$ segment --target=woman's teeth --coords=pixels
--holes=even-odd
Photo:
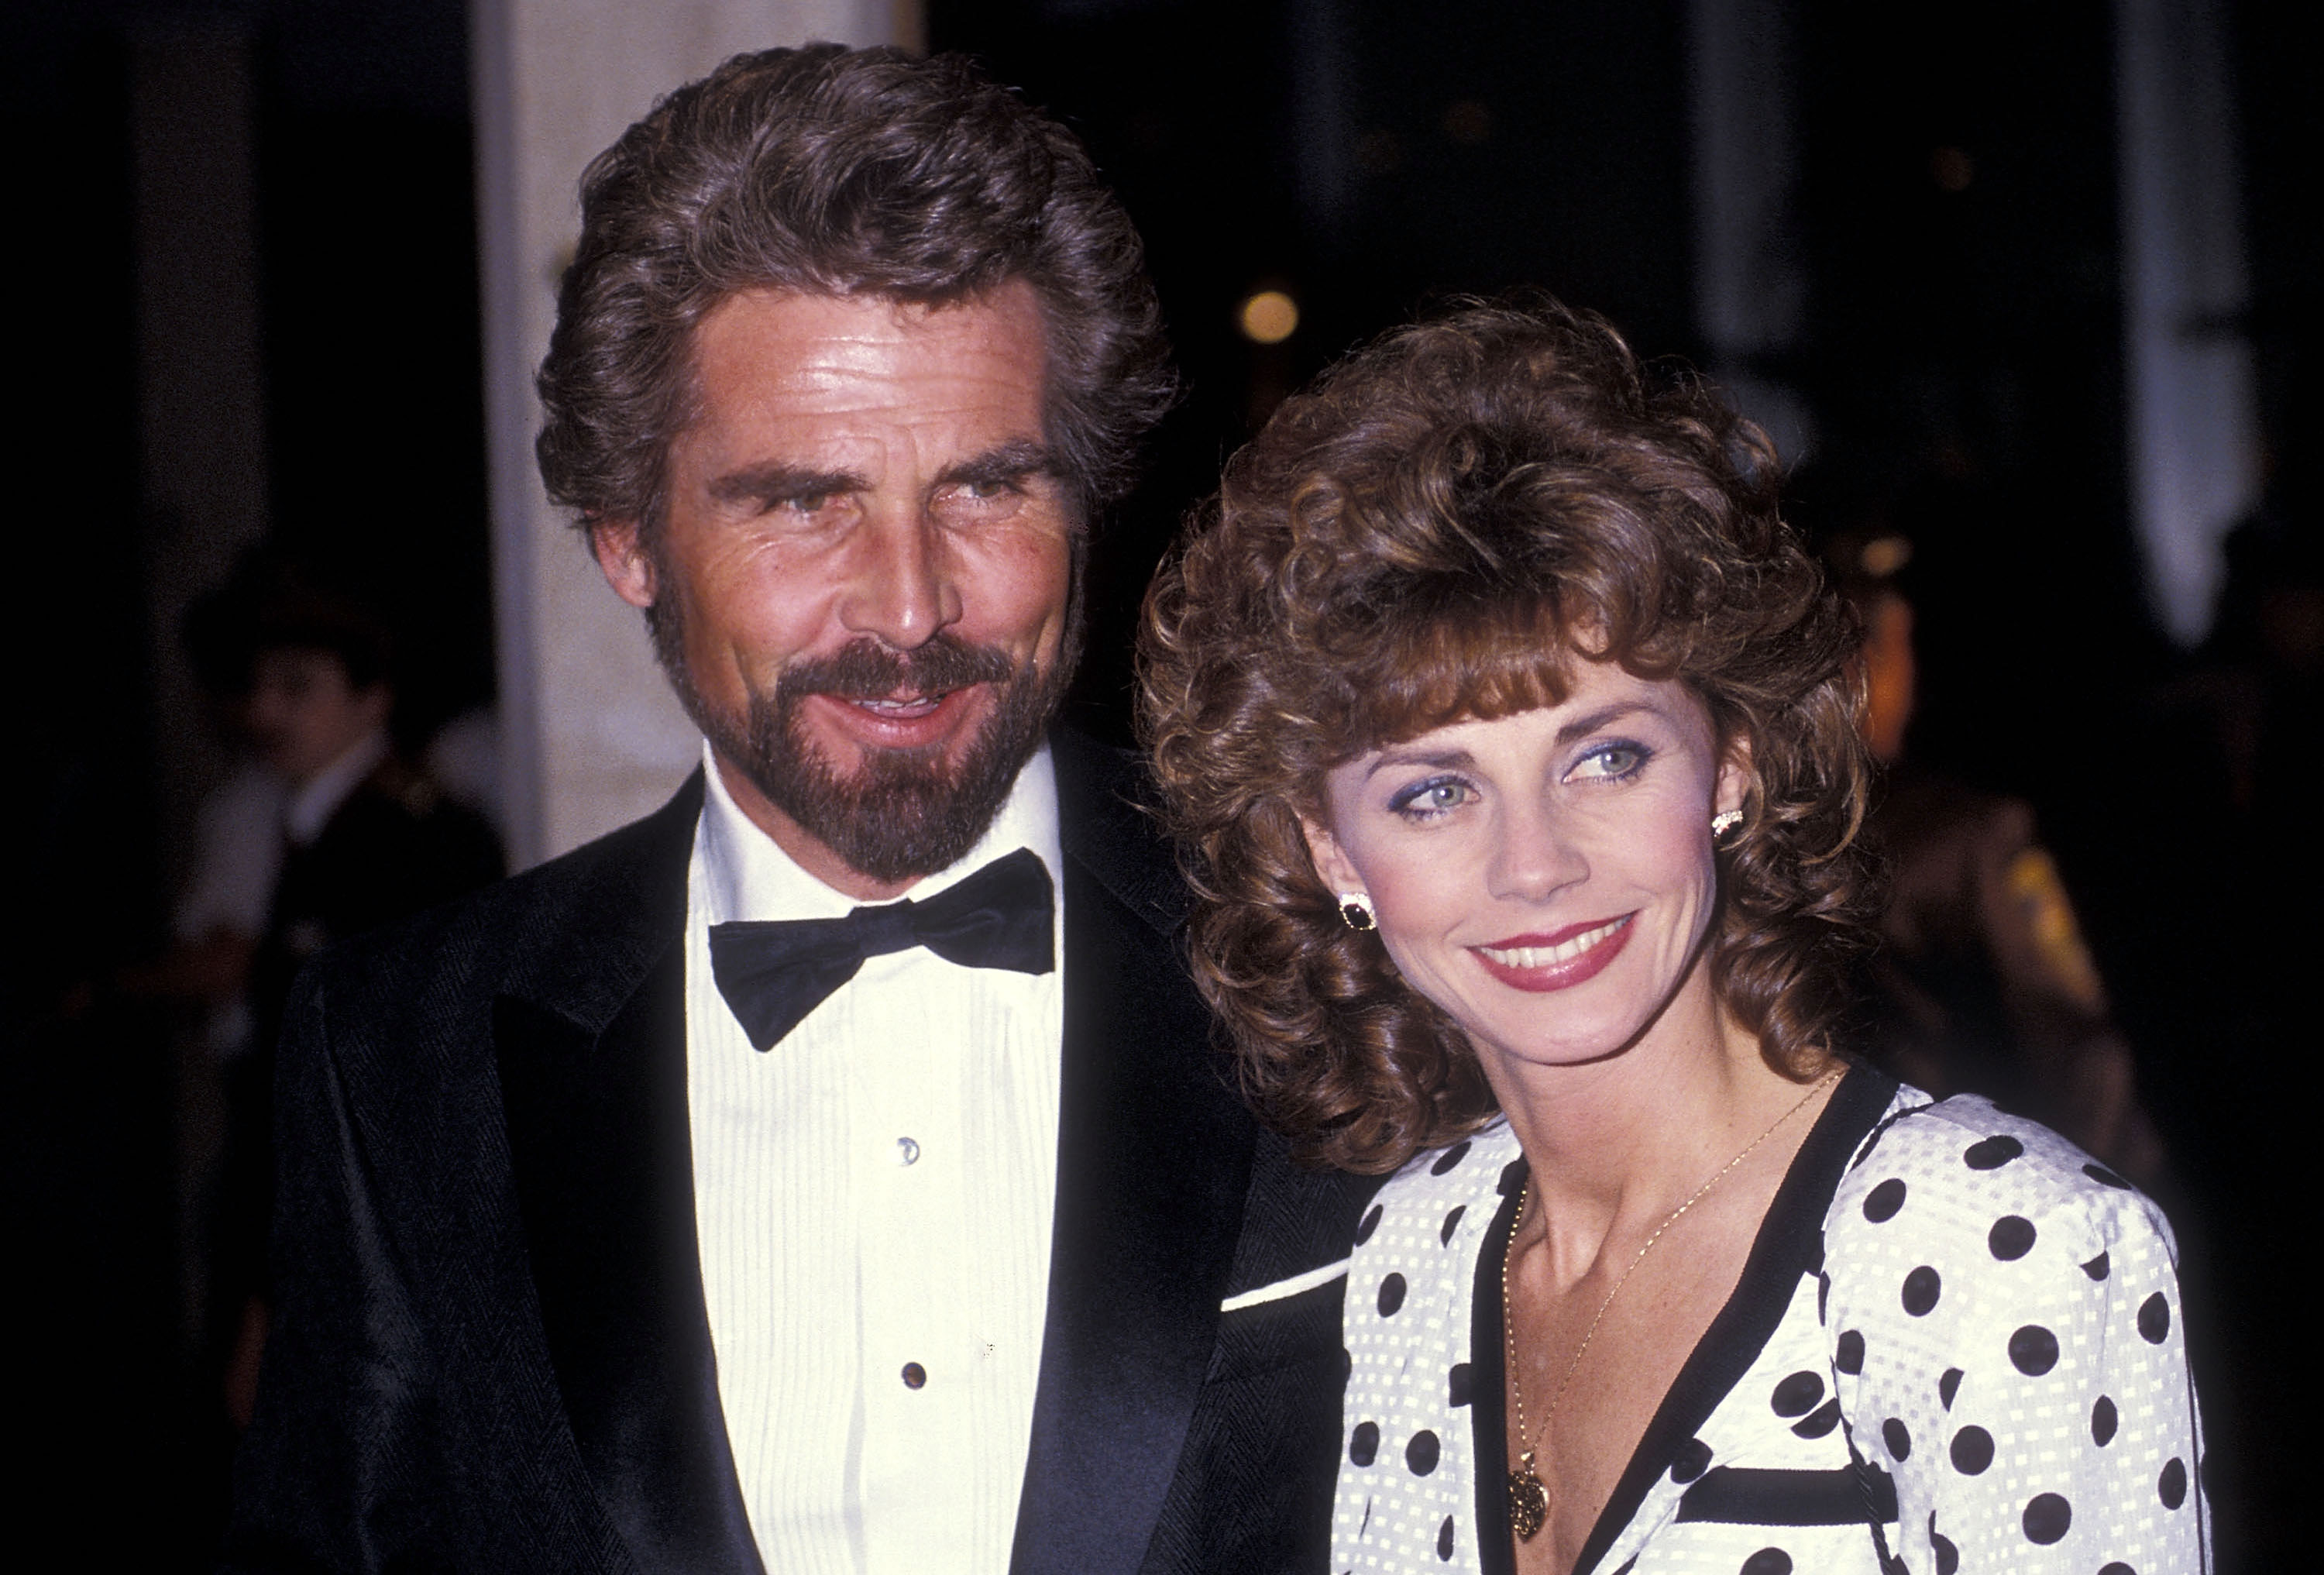
[[[1479,947],[1480,953],[1500,965],[1519,970],[1536,969],[1572,960],[1609,937],[1628,922],[1629,916],[1625,916],[1572,937],[1554,946],[1503,949]]]

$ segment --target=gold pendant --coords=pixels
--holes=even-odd
[[[1538,1533],[1545,1521],[1548,1505],[1546,1488],[1535,1471],[1535,1453],[1528,1450],[1521,1457],[1521,1469],[1508,1473],[1507,1478],[1511,1524],[1518,1539],[1524,1543]]]

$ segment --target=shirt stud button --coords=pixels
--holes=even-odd
[[[897,1140],[899,1164],[908,1166],[914,1164],[920,1156],[920,1147],[915,1139],[904,1136]]]
[[[908,1389],[918,1390],[923,1387],[927,1381],[927,1373],[923,1366],[917,1362],[908,1362],[901,1368],[901,1378]]]

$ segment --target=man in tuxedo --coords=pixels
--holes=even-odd
[[[232,1568],[1219,1571],[1322,1569],[1338,1434],[1342,1266],[1366,1184],[1297,1171],[1238,1104],[1176,949],[1183,893],[1126,760],[1047,726],[1074,661],[1084,537],[1170,391],[1157,311],[1134,233],[1071,135],[959,61],[819,46],[739,58],[667,99],[594,163],[542,386],[541,465],[616,592],[643,611],[663,665],[706,740],[705,768],[657,815],[475,898],[331,953],[303,976],[283,1040],[276,1327],[237,1475]]]

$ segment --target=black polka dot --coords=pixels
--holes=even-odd
[[[2135,1570],[2126,1563],[2118,1561],[2110,1562],[2101,1567],[2097,1575],[2136,1575]]]
[[[1863,1216],[1870,1222],[1880,1223],[1890,1220],[1901,1210],[1907,1193],[1906,1184],[1901,1179],[1892,1178],[1877,1184],[1866,1198],[1862,1206]]]
[[[1441,1452],[1440,1439],[1434,1431],[1424,1429],[1414,1435],[1407,1444],[1405,1453],[1407,1467],[1414,1475],[1425,1477],[1433,1473],[1439,1462]]]
[[[1471,1143],[1465,1139],[1450,1147],[1434,1162],[1430,1167],[1432,1174],[1442,1176],[1459,1165],[1471,1151]]]
[[[1471,1403],[1473,1380],[1471,1364],[1464,1362],[1454,1365],[1450,1370],[1448,1377],[1448,1405],[1458,1409]]]
[[[1380,1431],[1376,1422],[1365,1421],[1358,1424],[1351,1432],[1349,1449],[1349,1457],[1351,1463],[1359,1467],[1370,1467],[1377,1458]]]
[[[1794,1565],[1788,1553],[1780,1548],[1767,1547],[1752,1553],[1740,1566],[1739,1575],[1789,1575]]]
[[[2105,1186],[2118,1190],[2132,1190],[2131,1184],[2111,1170],[2097,1163],[2088,1163],[2082,1168],[2085,1174]]]
[[[2060,1348],[2053,1333],[2043,1326],[2029,1324],[2015,1331],[2010,1338],[2007,1348],[2009,1359],[2017,1370],[2029,1377],[2037,1377],[2048,1373],[2059,1360]]]
[[[1902,1461],[1909,1458],[1911,1451],[1911,1441],[1908,1428],[1900,1419],[1891,1418],[1884,1422],[1882,1428],[1882,1437],[1888,1452],[1895,1460]]]
[[[1962,1370],[1959,1368],[1949,1368],[1940,1377],[1938,1388],[1941,1405],[1946,1409],[1950,1410],[1963,1376]]]
[[[1680,1484],[1691,1483],[1702,1476],[1710,1465],[1713,1456],[1711,1447],[1699,1438],[1693,1438],[1679,1449],[1670,1469],[1672,1481]]]
[[[2022,1155],[2024,1147],[2020,1140],[2011,1136],[1998,1135],[1980,1140],[1964,1151],[1963,1159],[1969,1168],[1981,1171],[1997,1169]]]
[[[1999,1261],[2015,1261],[2024,1257],[2035,1242],[2037,1232],[2031,1221],[2020,1216],[2009,1215],[1998,1219],[1988,1231],[1988,1247],[1992,1256]]]
[[[1818,1279],[1817,1316],[1820,1323],[1827,1321],[1829,1294],[1831,1285],[1829,1274],[1819,1273]]]
[[[1375,1204],[1363,1216],[1356,1231],[1354,1239],[1357,1245],[1366,1244],[1374,1233],[1382,1217],[1383,1211],[1382,1206]]]
[[[1403,1304],[1406,1294],[1406,1283],[1401,1274],[1390,1273],[1383,1278],[1379,1288],[1377,1303],[1379,1314],[1384,1317],[1394,1315]]]
[[[1931,1517],[1930,1541],[1938,1575],[1954,1575],[1959,1567],[1960,1558],[1958,1548],[1951,1541],[1935,1531],[1933,1513]]]
[[[2092,1407],[2090,1425],[2094,1444],[2103,1447],[2109,1443],[2117,1431],[2118,1416],[2116,1405],[2110,1397],[2102,1395]]]
[[[2141,1303],[2135,1319],[2140,1335],[2151,1344],[2161,1344],[2168,1334],[2171,1323],[2171,1313],[2168,1301],[2163,1293],[2157,1291]]]
[[[1778,1382],[1772,1391],[1770,1404],[1775,1414],[1784,1417],[1796,1417],[1810,1412],[1822,1397],[1825,1386],[1821,1376],[1812,1371],[1802,1370],[1791,1374]]]
[[[1963,1474],[1974,1476],[1982,1473],[1991,1463],[1996,1450],[1991,1434],[1980,1427],[1969,1425],[1956,1432],[1950,1447],[1950,1458],[1955,1469]]]
[[[1843,1374],[1857,1375],[1862,1372],[1865,1354],[1865,1340],[1860,1331],[1850,1330],[1842,1332],[1836,1344],[1834,1360],[1837,1369]]]
[[[2071,1507],[2063,1497],[2053,1493],[2043,1493],[2027,1502],[2022,1516],[2023,1530],[2028,1540],[2037,1544],[2047,1546],[2062,1540],[2070,1529],[2071,1522]]]
[[[1925,1315],[1937,1304],[1941,1293],[1941,1279],[1936,1268],[1925,1265],[1915,1268],[1906,1276],[1902,1288],[1901,1300],[1904,1310],[1910,1315],[1917,1317]]]
[[[2188,1487],[2188,1473],[2183,1461],[2176,1457],[2166,1462],[2158,1480],[2158,1494],[2164,1507],[2172,1511],[2180,1508],[2185,1499]]]
[[[2101,1282],[2107,1279],[2110,1271],[2109,1254],[2102,1250],[2098,1256],[2080,1266],[2082,1272],[2094,1282]]]
[[[1449,1246],[1450,1239],[1465,1212],[1465,1204],[1452,1208],[1446,1215],[1440,1228],[1440,1244]]]
[[[1441,1561],[1451,1561],[1455,1545],[1455,1519],[1449,1515],[1443,1520],[1436,1541],[1436,1552]]]
[[[1794,1424],[1792,1430],[1798,1437],[1812,1439],[1826,1436],[1838,1425],[1841,1414],[1839,1401],[1835,1398],[1826,1402],[1809,1415]]]

